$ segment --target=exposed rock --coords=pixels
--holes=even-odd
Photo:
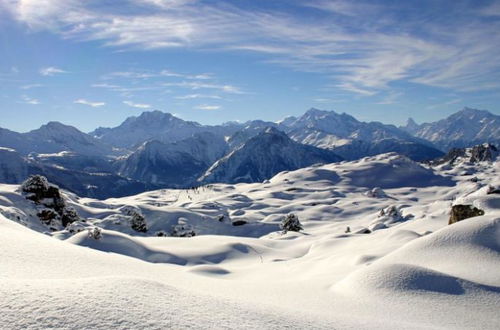
[[[356,234],[370,234],[371,232],[372,231],[367,228],[362,228],[353,233]]]
[[[472,206],[473,205],[465,205],[459,204],[457,205],[453,205],[451,211],[449,221],[449,225],[460,221],[469,218],[477,216],[481,216],[485,214],[486,213],[482,210]]]
[[[484,161],[494,161],[496,158],[498,154],[498,150],[494,145],[487,143],[486,144],[474,146],[471,150],[471,154],[470,161],[473,163]]]
[[[440,158],[433,160],[428,163],[431,165],[435,165],[448,164],[452,165],[461,161],[465,162],[474,163],[489,161],[487,162],[495,161],[499,153],[498,148],[494,145],[488,143],[484,143],[486,144],[477,145],[470,148],[453,148],[444,156]]]
[[[233,221],[232,224],[234,226],[241,226],[247,224],[247,222],[243,220],[235,220],[237,221]]]
[[[500,194],[500,187],[494,187],[489,185],[486,192],[488,195],[491,194]]]
[[[39,217],[40,221],[54,229],[60,226],[64,228],[69,224],[81,220],[74,208],[66,205],[65,201],[60,192],[57,186],[49,183],[45,176],[37,175],[33,175],[23,182],[21,186],[21,190],[25,195],[26,199],[33,201],[37,206],[38,211],[37,216]]]

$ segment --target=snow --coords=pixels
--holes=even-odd
[[[425,167],[397,154],[390,153],[354,161],[314,166],[280,173],[264,183],[240,184],[215,184],[187,190],[156,190],[137,195],[100,201],[63,192],[68,205],[74,207],[88,221],[79,233],[51,232],[34,216],[35,207],[20,194],[18,185],[0,185],[0,261],[0,328],[93,328],[97,329],[124,328],[317,329],[436,329],[500,329],[498,310],[500,299],[500,194],[491,193],[500,183],[500,166],[499,162],[461,163],[453,167]],[[451,206],[459,203],[471,204],[485,211],[485,215],[447,225]],[[288,213],[296,214],[304,228],[301,232],[281,232],[278,225]],[[197,234],[193,237],[155,237],[160,230],[169,233],[177,224],[190,225]],[[145,216],[149,230],[146,234],[130,229],[129,218],[130,209]],[[90,237],[87,228],[103,227],[101,239]],[[464,171],[473,172],[477,182],[470,181],[472,175],[463,175]],[[234,221],[246,221],[245,225],[233,226]]]

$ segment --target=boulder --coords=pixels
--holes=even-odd
[[[37,215],[43,224],[50,225],[55,231],[55,228],[61,226],[64,228],[69,224],[81,219],[74,208],[67,206],[65,201],[60,192],[58,186],[51,184],[44,176],[38,175],[32,175],[21,184],[21,189],[26,199],[33,201],[37,206],[38,211]]]
[[[482,210],[470,205],[456,204],[458,205],[453,205],[451,211],[449,221],[449,225],[463,220],[469,218],[477,216],[481,216],[485,214],[486,213]]]

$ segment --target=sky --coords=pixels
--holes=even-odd
[[[363,121],[377,121],[400,125],[410,116],[420,123],[439,120],[467,106],[500,113],[500,1],[423,0],[417,1],[240,0],[230,1],[169,0],[0,0],[0,127],[22,132],[34,129],[49,121],[59,121],[87,132],[99,126],[110,127],[119,125],[125,118],[156,109],[205,124],[261,119],[275,121],[291,115],[300,115],[311,107],[348,113]]]

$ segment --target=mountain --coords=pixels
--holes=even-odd
[[[251,138],[238,148],[219,160],[207,170],[207,172],[198,180],[201,182],[222,182],[227,183],[250,182],[256,182],[271,178],[276,173],[287,170],[293,170],[311,165],[317,163],[328,163],[340,161],[342,158],[330,151],[298,143],[292,140],[284,133],[273,127],[269,127],[256,136]]]
[[[251,138],[257,135],[266,129],[270,127],[278,127],[277,123],[260,120],[253,120],[245,123],[243,127],[232,135],[231,135],[227,141],[231,149],[236,149],[242,145]]]
[[[8,148],[0,147],[0,182],[12,184],[21,182],[27,178],[28,174],[28,164],[26,160],[22,158],[18,152],[13,149]]]
[[[210,126],[202,125],[196,122],[188,121],[183,120],[171,114],[155,110],[156,111],[144,112],[137,117],[133,116],[128,118],[119,126],[112,128],[99,128],[89,134],[100,140],[117,147],[130,148],[136,147],[149,140],[156,140],[166,143],[170,143],[184,139],[198,133],[209,132],[223,136],[232,134],[239,129],[241,125],[236,123],[228,123],[224,125]]]
[[[70,151],[85,155],[108,155],[115,154],[117,151],[110,146],[78,130],[77,128],[57,122],[49,122],[39,128],[26,133],[20,133],[14,132],[4,129],[0,129],[0,147],[5,147],[14,149],[22,155],[26,155],[30,153],[56,153],[64,151]]]
[[[397,152],[414,160],[431,159],[442,155],[443,153],[436,149],[427,141],[414,137],[408,133],[392,125],[387,125],[377,122],[361,122],[346,113],[339,114],[333,111],[325,111],[312,108],[302,116],[293,121],[287,120],[285,127],[287,134],[293,139],[298,142],[322,148],[331,150],[345,158],[351,160],[388,152]]]
[[[223,156],[229,148],[226,141],[221,137],[212,133],[205,132],[196,134],[189,138],[176,142],[167,144],[156,140],[146,142],[130,155],[117,161],[118,174],[153,185],[165,187],[188,187],[194,185],[197,178],[217,160]]]
[[[91,167],[79,170],[77,165],[72,168],[67,168],[44,159],[50,155],[39,155],[26,158],[21,155],[16,151],[12,149],[0,147],[0,183],[18,184],[24,181],[30,175],[39,174],[47,177],[51,181],[63,188],[71,191],[81,196],[105,199],[104,198],[124,196],[136,194],[143,191],[147,188],[143,183],[126,178],[110,172],[100,171],[92,171]],[[83,166],[84,163],[78,163],[82,160],[89,159],[90,156],[73,155],[77,159],[76,164]],[[68,161],[68,158],[61,155],[60,164],[75,164],[75,162]],[[57,156],[50,156],[56,159]],[[92,161],[96,159],[90,158]]]
[[[472,146],[484,143],[500,144],[500,117],[484,110],[479,110],[465,107],[464,109],[444,119],[434,122],[417,125],[411,122],[402,128],[415,136],[430,141],[439,148],[444,151],[454,148],[472,147]]]

